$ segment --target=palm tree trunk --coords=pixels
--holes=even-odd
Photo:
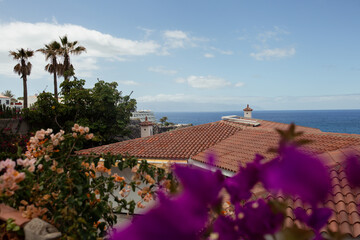
[[[24,102],[23,108],[28,108],[27,90],[27,76],[28,70],[27,72],[26,64],[24,58],[22,58],[21,61],[21,67],[23,83],[23,104]]]
[[[24,97],[23,101],[24,105],[23,108],[25,108],[23,109],[28,108],[28,103],[27,88],[27,79],[26,74],[24,74],[22,75],[23,81],[23,97]]]
[[[58,100],[58,95],[57,80],[57,63],[55,58],[53,59],[54,75],[54,95],[57,102]]]
[[[66,52],[64,55],[64,81],[68,81],[69,79],[70,62],[69,56]]]

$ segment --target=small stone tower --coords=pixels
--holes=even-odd
[[[151,136],[153,135],[153,125],[154,125],[153,123],[148,121],[147,117],[146,117],[144,122],[141,122],[140,124],[141,138]]]
[[[252,118],[252,113],[253,109],[249,107],[249,104],[247,104],[247,107],[243,109],[244,113],[244,118]]]

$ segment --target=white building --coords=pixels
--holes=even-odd
[[[129,118],[132,120],[141,120],[139,121],[144,122],[146,119],[147,117],[147,121],[151,122],[156,123],[156,119],[154,113],[152,111],[148,110],[140,110],[138,111],[132,112],[132,116]]]
[[[0,105],[5,105],[6,107],[10,107],[11,105],[11,98],[0,94]]]

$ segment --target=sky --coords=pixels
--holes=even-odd
[[[207,0],[162,0],[102,1],[82,0],[72,1],[64,0],[60,2],[44,0],[0,0],[0,93],[10,89],[17,97],[23,96],[22,79],[12,71],[16,63],[9,55],[9,51],[24,48],[36,50],[66,34],[70,41],[76,41],[87,49],[86,53],[70,57],[77,77],[86,80],[86,87],[93,87],[98,79],[110,82],[117,82],[119,91],[136,99],[138,110],[149,109],[156,112],[177,111],[240,111],[248,104],[255,110],[360,109],[360,0],[304,0],[300,1],[278,0],[225,1]],[[44,70],[46,63],[44,55],[38,52],[30,60],[34,68],[28,79],[28,94],[32,95],[47,91],[53,92],[53,76]]]

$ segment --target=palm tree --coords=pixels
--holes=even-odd
[[[2,92],[3,95],[8,97],[13,98],[14,96],[14,94],[10,91],[12,90],[5,90],[5,92]]]
[[[64,81],[68,81],[69,76],[75,75],[74,74],[74,70],[73,66],[70,61],[70,54],[78,55],[82,53],[82,52],[86,52],[86,48],[82,46],[77,46],[78,42],[77,41],[71,42],[69,42],[67,37],[66,34],[63,38],[60,37],[61,47],[61,55],[62,55],[64,59],[63,66],[61,74],[62,75],[64,76]]]
[[[57,58],[61,53],[61,46],[59,42],[55,41],[54,41],[49,44],[45,44],[45,47],[37,50],[45,55],[45,59],[46,61],[50,60],[50,64],[49,62],[45,67],[45,71],[49,72],[49,73],[54,75],[54,95],[56,100],[58,100],[58,95],[57,78],[57,74],[61,74],[63,66],[61,66],[63,65],[58,63]]]
[[[15,65],[13,71],[19,75],[23,80],[23,90],[24,104],[24,108],[27,108],[27,76],[30,75],[32,66],[28,59],[34,55],[34,51],[29,49],[26,50],[22,48],[15,51],[9,51],[11,57],[12,55],[13,59],[19,61],[19,63]]]

